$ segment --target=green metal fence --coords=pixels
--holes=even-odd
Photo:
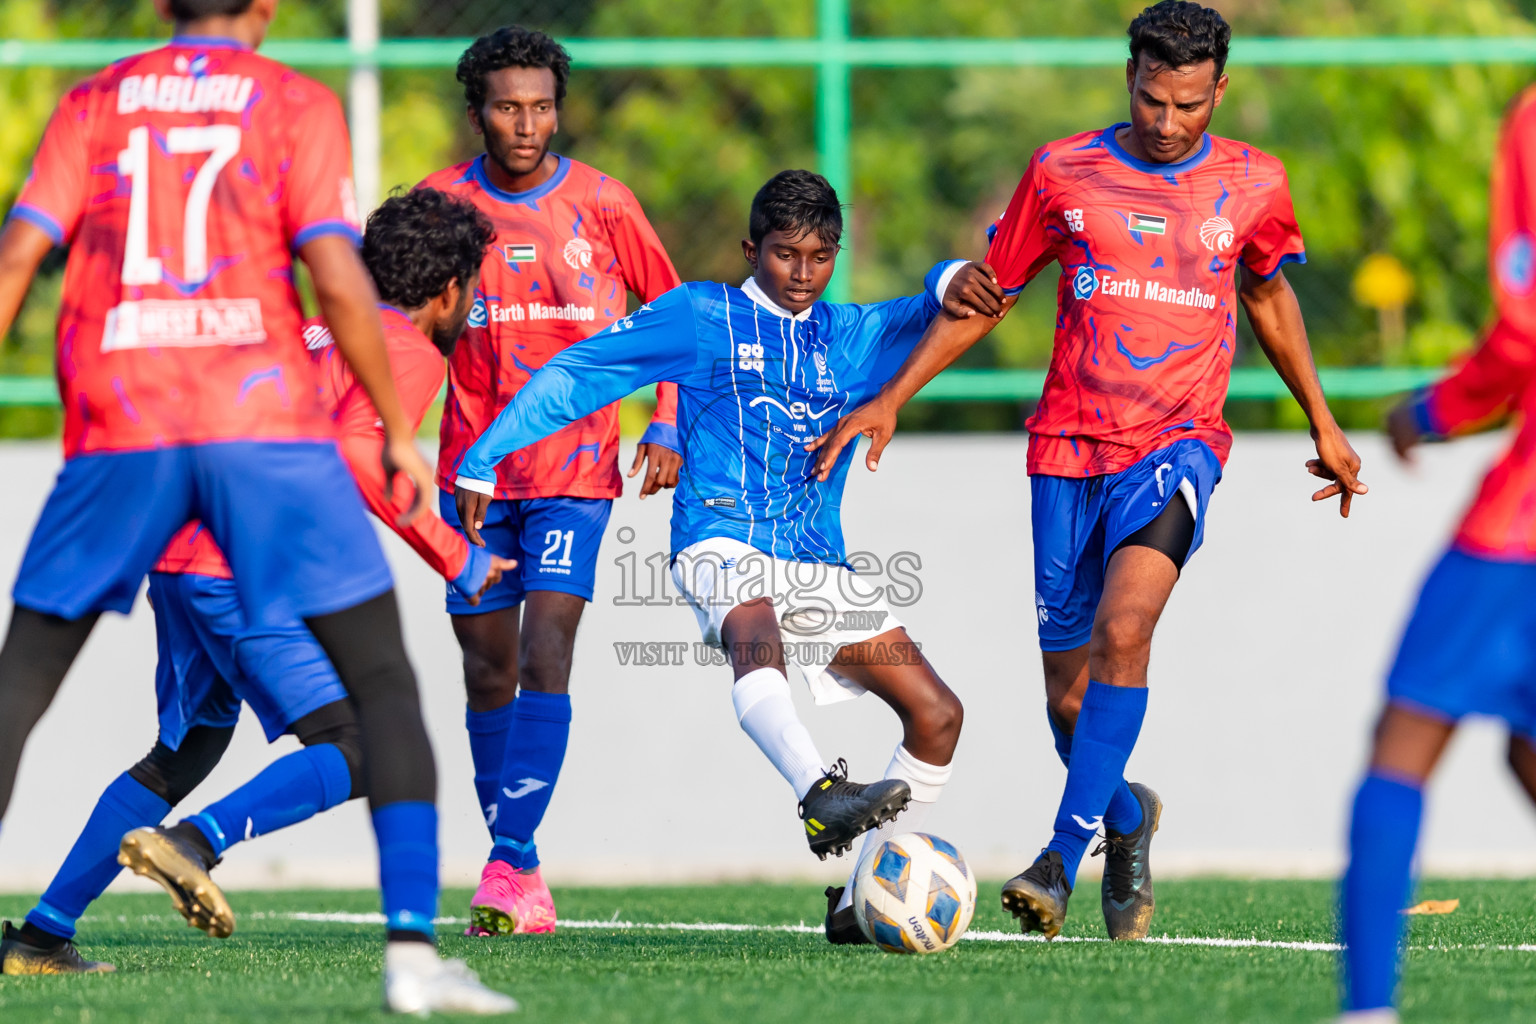
[[[782,66],[816,69],[816,140],[819,168],[840,192],[851,194],[851,73],[859,68],[948,67],[1079,67],[1120,65],[1127,57],[1124,39],[942,39],[854,38],[850,32],[849,0],[820,0],[815,37],[699,39],[564,39],[576,65],[591,68]],[[1393,38],[1247,38],[1233,42],[1231,64],[1253,66],[1390,66],[1472,64],[1536,64],[1536,37],[1397,37]],[[453,66],[471,39],[384,39],[375,47],[358,46],[346,40],[272,40],[262,52],[300,68],[444,68]],[[10,41],[0,42],[0,68],[94,68],[146,47],[147,40]],[[921,397],[936,401],[1024,401],[1038,397],[1043,372],[1024,370],[951,371],[932,383]],[[1436,374],[1431,370],[1362,367],[1324,371],[1329,392],[1340,397],[1380,397],[1419,385]],[[52,380],[31,378],[0,378],[0,406],[56,404]],[[1251,401],[1284,397],[1283,383],[1265,367],[1234,371],[1231,398]],[[848,298],[848,274],[836,275],[828,296],[839,301]]]

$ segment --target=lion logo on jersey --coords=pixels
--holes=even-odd
[[[562,254],[564,260],[571,268],[581,270],[589,269],[592,263],[592,246],[584,239],[577,237],[565,243]]]
[[[1230,247],[1234,240],[1234,229],[1229,220],[1218,216],[1209,219],[1203,223],[1200,229],[1200,239],[1207,249],[1219,252],[1223,251]]]

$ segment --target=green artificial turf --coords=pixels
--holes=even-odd
[[[728,1021],[738,1024],[922,1021],[1136,1022],[1325,1021],[1335,1012],[1334,954],[1308,950],[1066,942],[965,941],[949,953],[903,958],[863,948],[831,948],[819,935],[769,931],[689,931],[567,926],[554,935],[473,941],[444,925],[440,946],[522,1001],[520,1020],[531,1022]],[[118,964],[111,977],[0,978],[0,1021],[159,1022],[373,1020],[378,1014],[381,930],[377,925],[307,921],[292,914],[376,911],[376,896],[367,892],[233,893],[241,921],[234,937],[221,943],[189,930],[157,896],[107,896],[82,923],[80,942],[86,954]],[[1460,909],[1447,916],[1413,918],[1404,1008],[1407,1021],[1536,1021],[1536,951],[1491,948],[1536,941],[1536,881],[1425,881],[1419,898],[1460,898]],[[1154,935],[1324,943],[1333,939],[1332,885],[1323,882],[1196,879],[1161,881]],[[712,922],[759,925],[818,924],[825,906],[819,892],[809,885],[760,884],[693,887],[555,889],[563,921]],[[1096,887],[1090,883],[1076,897],[1064,937],[1101,937]],[[971,931],[1014,931],[997,902],[997,884],[986,884]],[[31,903],[24,896],[0,896],[0,916],[19,918]],[[468,892],[445,893],[445,913],[462,915]]]

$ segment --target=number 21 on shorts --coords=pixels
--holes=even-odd
[[[541,564],[568,567],[572,565],[571,553],[574,537],[574,530],[550,530],[545,533],[544,541],[546,545],[540,559]]]

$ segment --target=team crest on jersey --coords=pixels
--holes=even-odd
[[[536,247],[532,244],[505,244],[503,248],[504,259],[509,264],[536,262]]]
[[[1093,296],[1099,288],[1099,281],[1093,268],[1084,264],[1073,275],[1073,293],[1079,300],[1086,300]]]
[[[589,269],[592,263],[592,245],[584,239],[576,237],[566,243],[562,253],[564,260],[570,268],[582,270]]]
[[[835,390],[835,383],[830,377],[826,358],[824,354],[816,351],[813,355],[813,362],[817,373],[816,390],[820,393],[829,393]]]
[[[483,328],[487,326],[489,318],[487,305],[483,297],[477,296],[472,306],[467,319],[468,326],[475,328]]]
[[[1205,221],[1202,225],[1200,231],[1200,239],[1207,249],[1219,252],[1224,251],[1230,247],[1234,240],[1234,229],[1230,221],[1222,217],[1216,216]]]

